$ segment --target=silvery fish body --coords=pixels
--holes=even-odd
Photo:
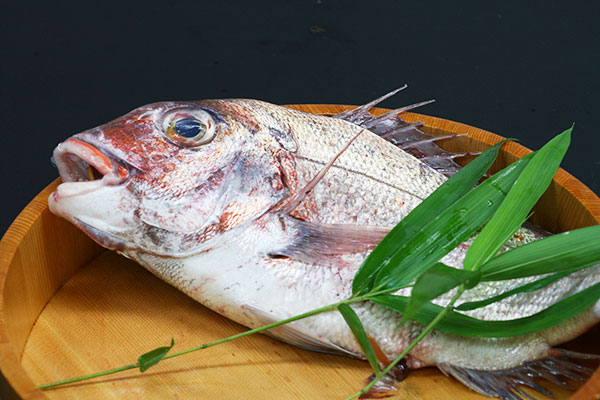
[[[447,179],[443,173],[455,167],[449,162],[429,165],[397,146],[401,134],[418,132],[417,128],[396,118],[397,112],[376,119],[367,112],[372,104],[334,118],[309,114],[255,100],[236,99],[154,103],[139,108],[107,124],[75,135],[57,146],[53,155],[64,183],[49,197],[49,209],[73,222],[101,245],[118,251],[208,307],[245,326],[256,327],[349,298],[353,276],[368,253],[383,235]],[[414,368],[435,365],[481,393],[508,398],[517,390],[514,381],[497,373],[498,382],[491,385],[488,373],[511,371],[555,355],[552,346],[576,337],[599,320],[599,304],[561,325],[536,334],[504,339],[466,338],[434,331],[409,353],[405,365]],[[600,281],[598,266],[575,273],[535,292],[520,294],[466,314],[483,319],[504,320],[528,316]],[[270,334],[305,348],[362,356],[362,352],[340,314],[332,311],[292,323]],[[352,305],[369,333],[389,359],[395,358],[423,329],[415,322],[399,327],[400,314],[370,303]],[[500,283],[482,283],[462,297],[461,301],[477,300],[500,294],[525,282],[520,280]],[[360,133],[317,184],[292,210],[288,204],[350,140]],[[524,227],[506,245],[512,247],[535,240],[544,234]],[[469,240],[441,260],[448,265],[461,268]],[[451,293],[434,301],[442,306],[449,301]],[[524,384],[536,385],[531,378]]]

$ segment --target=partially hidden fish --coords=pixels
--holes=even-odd
[[[109,123],[72,136],[57,146],[53,157],[63,182],[49,198],[50,210],[74,223],[95,241],[134,260],[164,280],[211,309],[251,329],[343,300],[351,295],[352,278],[370,250],[398,222],[458,169],[454,156],[442,150],[414,124],[405,123],[397,115],[415,106],[405,107],[375,118],[368,110],[395,91],[363,106],[329,118],[255,100],[237,99],[155,103],[141,107]],[[594,371],[571,361],[595,357],[552,348],[579,335],[600,320],[600,303],[562,324],[539,333],[511,338],[466,338],[434,331],[415,347],[404,360],[409,370],[433,365],[480,393],[509,399],[527,396],[520,384],[550,396],[551,392],[538,383],[541,378],[568,388],[567,379],[583,380]],[[516,295],[465,314],[486,320],[502,320],[526,317],[600,281],[598,265],[572,274],[538,291]],[[327,312],[268,331],[275,338],[312,350],[363,357],[362,351],[339,313]],[[401,315],[366,301],[352,306],[386,358],[395,359],[424,328],[416,322],[399,326]],[[526,282],[522,280],[481,283],[461,298],[464,302],[479,300],[503,293]],[[539,229],[524,227],[507,243],[506,248],[524,244],[547,235]],[[469,240],[440,260],[446,264],[461,269]],[[439,306],[449,303],[449,294],[434,300]],[[399,294],[408,295],[411,289],[403,289]]]

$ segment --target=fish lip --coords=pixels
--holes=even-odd
[[[130,178],[134,169],[128,164],[104,149],[79,138],[75,137],[67,139],[55,148],[52,158],[58,170],[63,183],[58,187],[61,197],[86,193],[104,186],[115,186],[123,183]],[[91,179],[88,170],[91,166],[103,176],[99,179]]]

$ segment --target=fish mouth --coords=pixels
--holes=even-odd
[[[126,249],[128,245],[126,241],[95,226],[94,222],[107,216],[122,222],[121,214],[113,212],[106,212],[106,208],[111,209],[116,205],[109,201],[115,196],[98,195],[94,194],[97,190],[104,188],[116,188],[128,179],[135,169],[112,155],[106,149],[102,149],[78,138],[69,138],[58,145],[54,151],[52,158],[63,181],[49,197],[48,202],[50,211],[71,221],[97,243],[104,247],[118,251]],[[92,197],[82,196],[91,193]],[[109,200],[108,205],[104,203]]]
[[[58,193],[61,197],[70,196],[86,193],[97,188],[105,186],[112,186],[120,184],[126,180],[130,174],[121,161],[107,154],[100,149],[84,141],[74,138],[70,138],[59,144],[54,151],[53,158],[63,183],[59,187]]]

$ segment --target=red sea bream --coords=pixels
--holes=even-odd
[[[343,300],[351,295],[351,280],[367,254],[388,230],[430,194],[457,168],[447,153],[430,153],[435,146],[413,125],[401,122],[396,111],[375,119],[368,111],[374,103],[334,117],[318,116],[254,100],[236,99],[154,103],[137,109],[109,123],[75,135],[58,145],[53,156],[63,182],[48,200],[51,211],[71,221],[100,244],[140,263],[148,270],[206,306],[245,326],[256,327]],[[501,339],[465,338],[433,331],[406,358],[408,368],[436,366],[483,394],[514,399],[520,383],[545,392],[533,379],[542,377],[561,384],[559,373],[574,374],[551,347],[578,336],[600,319],[600,304],[560,325],[537,334]],[[570,275],[541,290],[509,297],[502,301],[467,313],[476,318],[501,320],[519,318],[536,313],[563,298],[600,281],[599,268],[595,267]],[[362,357],[362,352],[339,312],[327,312],[287,325],[271,333],[283,340],[313,350],[337,352]],[[399,314],[370,303],[352,305],[369,333],[389,359],[395,358],[420,332],[423,326],[413,322],[398,328]],[[506,291],[524,282],[483,283],[465,294],[460,301],[483,299]],[[305,197],[302,190],[354,136],[359,135]],[[513,247],[543,236],[535,229],[522,228],[506,246]],[[446,264],[460,269],[469,241],[441,259]],[[445,295],[434,302],[443,305],[450,300]]]

